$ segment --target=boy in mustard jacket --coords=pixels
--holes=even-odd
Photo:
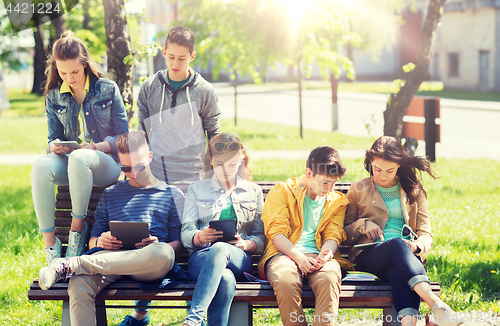
[[[346,237],[343,227],[346,207],[349,202],[343,193],[332,191],[334,185],[345,173],[346,169],[340,159],[338,152],[333,147],[323,146],[313,150],[307,160],[305,174],[299,178],[291,178],[284,182],[277,183],[267,196],[263,209],[262,218],[266,235],[269,240],[263,256],[259,263],[260,276],[269,280],[276,296],[283,325],[334,325],[338,309],[342,273],[341,268],[352,269],[352,265],[346,260],[341,258],[337,250],[339,245]],[[301,295],[304,280],[308,282],[315,295],[315,309],[314,318],[306,318],[303,311]]]

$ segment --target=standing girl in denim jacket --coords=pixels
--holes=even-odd
[[[251,171],[247,152],[236,135],[225,133],[213,137],[209,142],[205,158],[205,179],[194,183],[190,186],[186,196],[182,224],[181,237],[183,245],[191,252],[188,267],[189,276],[197,281],[190,310],[184,324],[190,326],[200,326],[208,309],[208,326],[224,326],[228,324],[230,306],[235,292],[236,279],[244,279],[244,272],[251,272],[252,266],[251,253],[261,254],[265,246],[265,237],[261,217],[263,202],[262,189],[251,181]],[[234,218],[237,222],[237,240],[228,243],[215,241],[222,236],[222,232],[209,228],[209,222],[213,220],[228,220]]]
[[[124,104],[118,86],[112,81],[101,77],[101,73],[90,56],[87,46],[70,31],[65,31],[54,44],[52,53],[47,62],[45,94],[46,112],[48,127],[48,136],[47,155],[40,158],[33,165],[31,173],[33,202],[40,229],[42,233],[48,265],[54,259],[61,256],[61,241],[55,237],[54,215],[55,203],[53,185],[69,185],[72,205],[72,219],[68,242],[66,257],[81,255],[84,249],[88,228],[85,218],[93,185],[98,186],[106,186],[114,182],[120,174],[120,165],[115,146],[115,142],[118,136],[129,131]],[[79,149],[73,150],[66,146],[54,145],[54,141],[77,141],[80,145]]]

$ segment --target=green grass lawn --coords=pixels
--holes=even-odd
[[[455,309],[469,312],[473,310],[480,311],[500,312],[500,220],[500,186],[497,179],[490,176],[500,175],[500,162],[484,160],[456,160],[440,160],[433,166],[440,179],[434,180],[426,177],[424,182],[429,198],[429,208],[432,218],[433,232],[435,240],[427,265],[430,278],[441,283],[443,299]],[[42,242],[32,204],[30,188],[30,166],[5,166],[0,166],[3,172],[0,177],[0,229],[3,235],[0,239],[0,255],[2,282],[0,293],[0,325],[56,325],[60,324],[61,302],[28,301],[27,292],[30,284],[45,261],[42,249]],[[284,161],[280,159],[255,161],[255,180],[282,180],[291,176],[299,176],[304,168],[304,160]],[[182,310],[154,310],[152,314],[153,320],[152,325],[181,325],[186,313]],[[362,167],[362,159],[345,159],[348,170],[345,181],[359,180],[367,176]],[[278,311],[258,309],[255,313],[255,325],[280,325]],[[127,312],[116,309],[108,309],[109,325],[117,325]],[[422,312],[428,312],[427,308],[422,304]],[[379,314],[380,310],[373,310],[372,314]]]

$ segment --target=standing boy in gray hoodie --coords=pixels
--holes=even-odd
[[[160,71],[146,79],[141,86],[137,103],[139,110],[139,129],[145,130],[149,138],[150,148],[155,154],[150,166],[155,177],[169,184],[180,182],[192,182],[201,180],[203,172],[203,164],[202,159],[206,144],[206,137],[211,138],[219,133],[220,127],[220,110],[217,103],[217,98],[213,86],[200,75],[189,67],[189,63],[193,61],[196,55],[194,48],[194,36],[191,30],[185,27],[177,26],[169,31],[163,51],[168,68]]]

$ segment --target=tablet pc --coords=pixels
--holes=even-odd
[[[210,228],[215,229],[218,231],[223,231],[223,237],[215,241],[216,242],[221,241],[226,242],[238,239],[235,237],[236,231],[236,220],[213,220],[215,221],[210,221],[209,224]]]
[[[372,243],[360,244],[354,245],[355,248],[362,249],[366,249],[371,248],[380,243],[381,242],[374,242]]]
[[[149,228],[147,222],[125,221],[109,221],[109,227],[112,235],[122,242],[123,247],[122,245],[121,249],[136,249],[135,244],[141,242],[145,238],[149,237]]]
[[[75,141],[55,141],[51,144],[65,146],[70,148],[73,149],[79,149],[81,148],[80,144],[79,144]]]

